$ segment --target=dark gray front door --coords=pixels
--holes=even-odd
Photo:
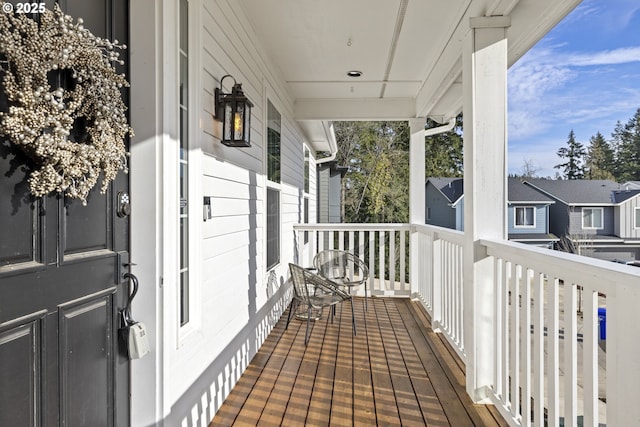
[[[116,194],[128,191],[128,177],[121,172],[106,194],[100,194],[98,187],[89,195],[87,207],[80,202],[53,195],[36,200],[29,194],[27,179],[34,164],[8,141],[0,139],[0,426],[100,426],[129,425],[129,363],[118,333],[118,310],[124,306],[127,285],[119,277],[119,266],[128,260],[129,237],[128,218],[116,216]],[[126,43],[128,35],[128,2],[121,0],[60,0],[61,9],[75,18],[82,17],[87,27],[96,35]],[[49,0],[46,7],[51,9],[53,2]]]

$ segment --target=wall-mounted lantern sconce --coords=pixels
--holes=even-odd
[[[220,82],[220,88],[215,88],[214,93],[214,99],[215,103],[214,110],[215,111],[214,118],[222,123],[222,135],[221,142],[225,145],[235,147],[250,147],[251,109],[253,105],[249,99],[243,94],[241,84],[236,83],[235,79],[230,75],[225,75]],[[222,83],[226,77],[232,78],[234,82],[231,93],[224,93],[222,90]]]

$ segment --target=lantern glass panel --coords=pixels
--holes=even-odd
[[[223,133],[223,140],[232,140],[232,131],[233,127],[232,120],[233,116],[232,112],[231,103],[225,101],[224,106],[224,113],[223,118],[224,116]]]
[[[236,106],[237,109],[234,116],[234,140],[244,140],[243,136],[244,130],[243,126],[244,124],[244,117],[245,113],[244,109],[245,105],[244,102],[237,102]]]

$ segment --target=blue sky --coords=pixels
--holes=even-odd
[[[569,133],[573,128],[577,140],[587,146],[591,137],[599,131],[608,141],[618,121],[626,123],[640,107],[640,0],[585,0],[517,62],[508,71],[509,109],[509,173],[520,173],[526,159],[539,168],[539,176],[554,176],[557,169],[553,168],[562,161],[555,152],[566,144]]]

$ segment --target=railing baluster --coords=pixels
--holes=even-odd
[[[559,427],[560,423],[559,402],[560,402],[559,389],[559,290],[560,282],[558,278],[554,278],[553,283],[548,284],[548,293],[547,316],[548,320],[547,337],[549,350],[548,357],[548,369],[547,373],[548,379],[548,426],[553,427]]]
[[[509,342],[509,284],[511,279],[510,270],[511,263],[503,259],[502,266],[503,291],[502,312],[502,346],[500,356],[502,359],[502,387],[503,395],[502,397],[505,402],[509,402],[508,396],[509,394]]]
[[[511,263],[511,277],[509,289],[510,290],[511,312],[510,321],[511,333],[509,342],[510,356],[509,364],[510,370],[511,392],[510,398],[511,408],[511,413],[514,418],[518,418],[520,411],[520,361],[519,354],[520,336],[519,317],[521,300],[520,287],[522,272],[522,267],[515,263]]]
[[[494,257],[494,269],[496,273],[494,284],[494,293],[497,303],[495,307],[495,334],[496,338],[495,343],[495,355],[494,366],[495,370],[494,375],[494,391],[497,396],[504,396],[503,381],[503,359],[502,357],[504,344],[502,331],[504,322],[503,315],[505,287],[504,278],[503,260],[498,257]]]
[[[379,268],[380,288],[384,294],[386,290],[386,285],[385,262],[385,231],[378,231],[379,239]]]
[[[533,391],[534,409],[533,416],[535,426],[544,427],[544,299],[544,291],[546,278],[544,274],[538,273],[536,278],[534,278],[534,293],[533,330],[533,376]]]
[[[564,282],[564,317],[563,321],[564,327],[564,364],[563,368],[565,379],[563,400],[564,402],[564,426],[577,426],[577,403],[578,399],[577,390],[577,357],[578,353],[577,348],[577,287],[575,283]]]
[[[369,230],[369,265],[370,283],[370,288],[372,295],[375,288],[375,240],[376,232],[373,230]]]
[[[598,398],[599,391],[598,368],[598,315],[597,311],[598,307],[598,294],[592,290],[584,289],[583,292],[584,303],[583,322],[583,346],[584,352],[583,356],[584,412],[583,426],[598,427],[599,423],[598,418]]]
[[[407,253],[406,248],[406,231],[402,230],[398,233],[400,233],[400,246],[399,253],[400,265],[399,270],[401,287],[403,290],[407,289],[406,282],[406,263],[405,265]],[[426,264],[424,258],[420,264]]]
[[[391,290],[396,290],[395,279],[395,233],[392,229],[389,232],[389,255],[388,259],[389,273],[389,281]]]
[[[521,370],[521,404],[522,426],[531,426],[531,324],[531,307],[532,289],[534,277],[534,271],[523,267],[522,294],[521,321],[520,320],[521,332]]]

